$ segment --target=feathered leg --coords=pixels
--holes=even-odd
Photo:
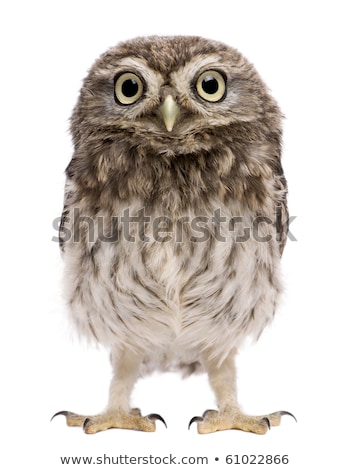
[[[210,383],[216,397],[218,407],[218,411],[214,410],[207,410],[202,417],[195,417],[190,421],[190,425],[194,422],[198,423],[197,427],[199,434],[204,434],[222,430],[238,429],[258,434],[265,434],[270,427],[279,425],[283,415],[290,415],[295,419],[291,413],[285,411],[281,411],[270,414],[259,416],[252,416],[246,415],[241,412],[237,401],[236,384],[236,371],[234,358],[236,351],[233,351],[231,355],[219,366],[216,361],[210,359],[210,354],[206,355],[203,359]]]
[[[53,417],[60,415],[64,415],[68,426],[82,426],[86,433],[91,434],[108,429],[113,428],[130,429],[144,431],[156,431],[156,426],[155,421],[158,419],[165,424],[163,418],[156,414],[151,414],[147,416],[143,417],[138,409],[130,409],[130,396],[135,383],[138,377],[141,361],[141,357],[134,353],[126,350],[121,353],[113,352],[111,358],[114,373],[110,387],[109,400],[106,410],[102,413],[98,415],[79,415],[66,411],[57,412]]]

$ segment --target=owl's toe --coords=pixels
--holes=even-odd
[[[128,413],[124,412],[120,412],[104,414],[94,417],[86,418],[83,424],[83,429],[85,433],[92,434],[109,429],[115,428],[120,429],[126,429],[149,432],[154,432],[156,429],[156,421],[159,420],[166,426],[165,420],[158,414],[151,414],[143,417],[137,410],[133,410]]]
[[[56,417],[61,415],[66,417],[66,424],[69,426],[82,426],[87,416],[83,415],[79,415],[68,411],[61,411],[56,413],[52,416],[51,421]]]

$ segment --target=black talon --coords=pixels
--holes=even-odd
[[[286,411],[279,411],[279,414],[282,416],[287,415],[292,417],[297,423],[297,420],[295,416],[291,413]]]
[[[153,420],[153,421],[158,420],[162,422],[165,426],[167,429],[167,425],[164,419],[158,414],[151,414],[146,416],[148,417],[146,418]]]
[[[68,417],[66,416],[70,413],[67,411],[62,411],[55,413],[52,417],[50,421],[51,421],[57,416],[62,415],[66,417]]]
[[[86,426],[90,423],[89,422],[93,421],[89,418],[86,418],[83,423],[82,428],[85,433]]]
[[[191,426],[194,422],[200,422],[204,421],[204,418],[202,417],[196,416],[192,418],[189,423],[188,428],[189,430]]]
[[[262,420],[262,421],[266,422],[267,425],[269,430],[271,429],[271,425],[269,419],[266,417],[265,416]]]

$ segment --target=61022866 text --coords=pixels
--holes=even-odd
[[[254,464],[280,464],[285,465],[289,463],[289,455],[263,455],[261,454],[257,455],[251,454],[249,455],[245,454],[241,455],[235,454],[231,454],[226,456],[226,464],[234,464],[232,465],[247,464],[251,465]]]

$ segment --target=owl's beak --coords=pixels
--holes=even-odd
[[[162,118],[166,128],[168,132],[171,132],[177,120],[180,115],[180,109],[174,99],[171,95],[167,95],[163,103],[159,108],[159,112]]]

